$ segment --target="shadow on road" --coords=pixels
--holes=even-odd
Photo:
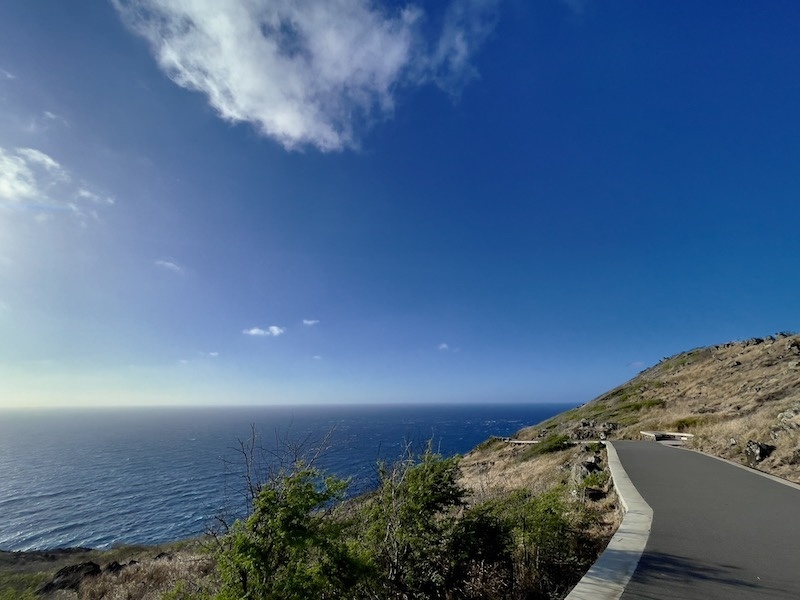
[[[658,552],[645,552],[640,559],[633,575],[626,585],[623,577],[633,569],[637,557],[624,550],[607,549],[600,560],[595,564],[584,582],[584,594],[580,598],[602,597],[600,592],[615,587],[625,589],[621,600],[654,600],[658,599],[705,600],[725,599],[724,600],[764,598],[796,598],[792,591],[782,586],[786,582],[760,580],[739,567],[694,559]]]
[[[789,591],[768,582],[759,580],[754,581],[742,578],[745,574],[742,569],[736,566],[704,562],[664,553],[646,551],[642,556],[622,598],[622,600],[663,598],[667,597],[694,598],[703,598],[709,600],[713,598],[787,598],[792,597]],[[669,592],[669,596],[664,595],[665,590]]]

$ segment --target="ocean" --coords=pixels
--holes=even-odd
[[[262,447],[276,449],[276,440],[290,440],[290,445],[313,448],[326,438],[328,449],[315,464],[330,473],[351,479],[350,493],[368,491],[377,482],[377,462],[397,460],[409,443],[420,452],[431,439],[435,450],[446,456],[462,454],[493,435],[506,436],[572,407],[565,404],[514,404],[450,405],[369,405],[71,410],[0,412],[0,550],[38,550],[71,547],[107,548],[119,544],[155,544],[187,538],[206,532],[220,513],[244,514],[244,460],[236,448],[256,430]]]

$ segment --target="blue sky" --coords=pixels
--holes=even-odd
[[[692,347],[798,329],[800,182],[800,8],[793,2],[723,1],[695,3],[576,0],[451,0],[447,2],[129,0],[107,3],[4,3],[0,8],[0,406],[125,405],[471,401],[584,402],[669,355]]]

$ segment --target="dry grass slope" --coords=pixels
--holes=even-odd
[[[696,435],[691,444],[700,451],[744,463],[744,449],[749,439],[774,446],[774,452],[759,465],[759,469],[800,483],[800,335],[783,334],[696,349],[667,358],[620,386],[582,406],[557,416],[539,425],[521,430],[516,436],[520,439],[534,439],[557,433],[565,433],[573,437],[594,437],[604,434],[610,439],[638,439],[642,430],[680,431]]]

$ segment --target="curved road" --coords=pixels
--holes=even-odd
[[[701,454],[656,443],[615,441],[614,445],[623,467],[640,493],[654,511],[651,532],[639,564],[620,599],[625,600],[665,599],[674,600],[713,600],[800,599],[800,491],[731,464]]]

